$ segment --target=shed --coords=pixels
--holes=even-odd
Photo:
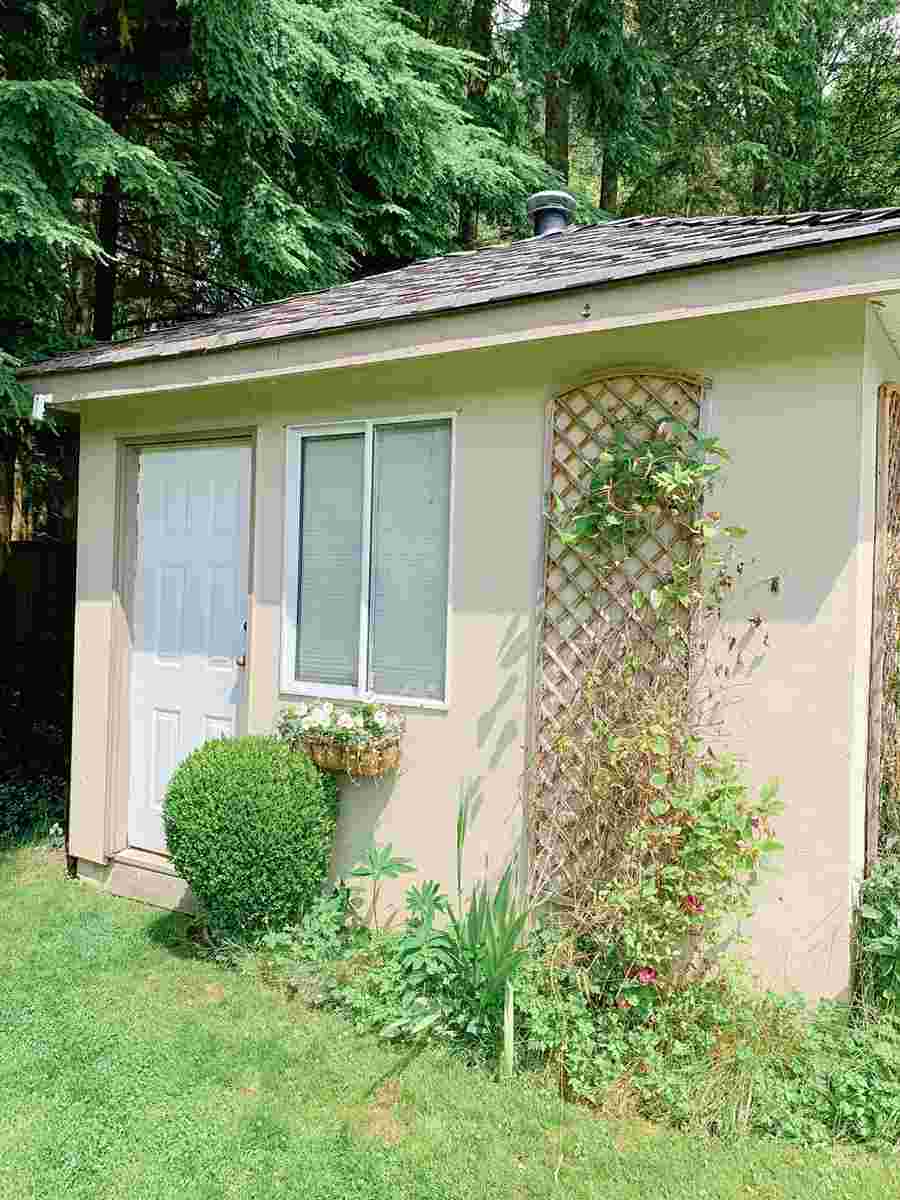
[[[373,698],[401,706],[407,717],[403,770],[380,781],[345,783],[334,870],[345,871],[376,837],[415,861],[420,874],[447,881],[453,874],[454,817],[461,793],[478,799],[467,864],[472,874],[528,851],[522,779],[543,729],[579,668],[565,628],[590,624],[599,595],[546,534],[546,502],[561,464],[617,423],[681,418],[717,434],[734,456],[715,505],[750,528],[748,550],[781,585],[766,597],[773,649],[743,697],[732,737],[758,781],[778,775],[786,808],[777,829],[786,848],[779,870],[765,883],[750,931],[755,967],[769,985],[836,997],[848,987],[853,892],[876,848],[885,689],[896,658],[887,551],[896,521],[900,427],[900,209],[749,217],[633,218],[591,226],[562,225],[513,244],[439,257],[352,283],[52,358],[19,373],[49,405],[80,414],[81,438],[70,848],[81,876],[119,893],[175,908],[191,901],[167,859],[159,811],[166,782],[177,761],[208,736],[269,731],[287,702]]]

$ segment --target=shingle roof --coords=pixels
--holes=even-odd
[[[872,210],[844,210],[775,216],[727,217],[642,217],[622,219],[591,226],[572,226],[551,234],[475,251],[444,255],[347,284],[164,329],[127,342],[104,343],[87,350],[63,354],[21,370],[22,376],[105,367],[164,357],[196,353],[411,318],[677,270],[733,261],[756,255],[820,247],[860,237],[900,232],[900,208]]]

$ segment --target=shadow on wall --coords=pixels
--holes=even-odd
[[[533,629],[520,612],[511,618],[500,640],[496,656],[497,664],[507,675],[493,703],[476,718],[475,726],[478,751],[487,756],[486,774],[498,770],[511,748],[523,745],[525,733],[519,718],[505,714],[529,686],[528,656],[533,644]],[[486,776],[461,779],[458,790],[459,802],[467,802],[468,826],[463,878],[471,883],[482,878],[495,883],[509,866],[520,859],[523,828],[522,779],[509,801],[503,820],[512,833],[503,839],[504,853],[498,857],[495,845],[483,840],[478,842],[478,821],[485,799],[483,789]],[[446,833],[454,846],[456,832],[454,827]],[[524,696],[526,710],[530,696]],[[521,712],[521,702],[515,706]]]
[[[403,769],[402,764],[399,772],[391,772],[382,777],[361,779],[341,778],[338,820],[331,866],[331,877],[336,880],[347,876],[354,865],[364,859],[373,842],[380,841],[378,832],[384,812],[388,807]],[[345,814],[351,804],[353,814],[351,819]],[[400,855],[406,852],[403,847],[394,847]]]
[[[486,800],[484,788],[488,775],[498,769],[511,749],[522,744],[524,733],[521,720],[509,714],[510,705],[521,707],[522,693],[528,682],[527,659],[532,642],[532,630],[521,613],[512,616],[499,642],[496,657],[498,665],[507,674],[492,704],[475,719],[476,744],[484,765],[484,773],[459,778],[454,808],[438,806],[436,819],[442,825],[429,830],[432,837],[446,848],[447,884],[455,887],[456,820],[460,805],[465,804],[469,816],[463,877],[466,889],[477,879],[497,880],[510,863],[518,859],[522,833],[522,802],[519,788],[511,797],[504,818],[512,833],[502,843],[508,850],[498,858],[496,844],[479,838],[479,819]],[[399,772],[375,779],[344,779],[341,784],[341,803],[345,816],[339,817],[331,868],[331,878],[346,878],[353,866],[363,860],[373,843],[391,841],[398,856],[410,854],[410,847],[381,833],[383,818],[391,804],[404,770],[402,764]],[[447,715],[438,711],[422,710],[416,716],[441,722]]]

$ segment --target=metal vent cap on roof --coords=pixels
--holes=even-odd
[[[576,199],[569,192],[548,190],[532,194],[527,201],[527,214],[533,225],[535,236],[557,231],[567,226],[576,207]]]

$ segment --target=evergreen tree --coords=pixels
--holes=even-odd
[[[465,110],[482,64],[466,51],[427,39],[411,17],[379,0],[3,0],[0,17],[0,548],[10,540],[16,463],[37,463],[29,393],[14,380],[15,363],[94,338],[127,337],[148,328],[333,283],[449,249],[467,206],[497,220],[523,210],[525,194],[549,178],[543,164]]]
[[[3,287],[22,277],[20,254],[41,256],[57,304],[69,304],[67,328],[83,333],[87,307],[94,336],[106,338],[155,321],[178,319],[316,286],[448,248],[457,222],[460,196],[493,212],[511,212],[546,175],[539,163],[468,117],[461,104],[475,63],[466,53],[429,41],[397,10],[379,0],[188,0],[56,0],[14,0],[16,21],[7,9],[0,100],[0,244],[10,264]]]

